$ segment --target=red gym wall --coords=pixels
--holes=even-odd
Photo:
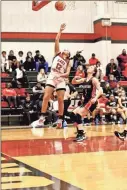
[[[110,38],[112,42],[113,43],[127,43],[127,23],[122,23],[112,22],[112,25],[109,27],[107,27],[107,32],[108,36],[107,34],[108,38]],[[100,20],[94,21],[94,31],[96,34],[100,34],[102,38],[105,38],[106,36],[106,28],[102,26],[102,19],[98,19]]]
[[[103,27],[102,24],[102,19],[98,19],[100,20],[94,21],[94,33],[71,33],[66,33],[62,34],[61,41],[64,42],[76,42],[81,43],[86,42],[93,43],[101,40],[105,40],[106,38],[106,27]],[[17,42],[15,41],[24,42],[30,41],[33,42],[53,42],[55,38],[56,34],[57,33],[43,33],[25,32],[2,32],[1,34],[1,38],[2,42]],[[112,22],[112,25],[109,27],[107,27],[107,35],[108,39],[111,39],[112,43],[127,43],[127,23],[120,23]]]

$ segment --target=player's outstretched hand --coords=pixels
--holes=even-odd
[[[65,30],[66,26],[66,24],[64,22],[62,25],[61,23],[60,30],[61,31]]]

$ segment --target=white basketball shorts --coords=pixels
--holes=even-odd
[[[64,78],[60,77],[55,73],[54,75],[54,73],[50,73],[47,80],[46,85],[46,86],[50,86],[56,89],[56,91],[61,90],[66,90],[66,86]]]

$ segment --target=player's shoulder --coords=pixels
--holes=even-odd
[[[99,82],[99,80],[95,77],[93,77],[92,80],[93,84],[95,82]]]
[[[61,52],[60,52],[56,54],[55,54],[53,58],[53,62],[54,60],[54,59],[58,57],[59,56],[61,56]]]

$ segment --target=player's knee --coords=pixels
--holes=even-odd
[[[82,124],[82,119],[81,115],[77,114],[76,115],[76,123],[78,124]]]
[[[77,122],[77,117],[75,113],[71,112],[70,117],[71,121],[76,122]]]

